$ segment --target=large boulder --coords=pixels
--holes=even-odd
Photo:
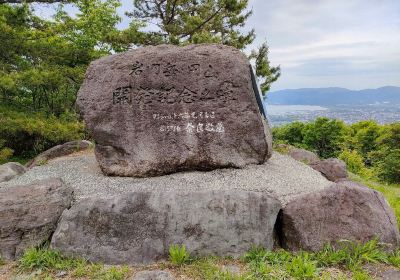
[[[226,167],[243,167],[249,164],[262,164],[271,156],[272,139],[267,123],[260,113],[251,73],[251,66],[245,55],[232,47],[206,44],[181,47],[169,45],[146,47],[102,58],[91,63],[86,73],[86,77],[78,93],[77,104],[96,142],[95,150],[97,159],[103,172],[108,175],[143,177],[162,175],[184,170],[208,170]]]
[[[73,141],[67,142],[63,144],[55,146],[50,149],[45,151],[34,158],[34,159],[27,163],[27,167],[30,168],[35,167],[33,166],[41,165],[45,163],[49,160],[59,157],[69,155],[73,153],[88,149],[88,148],[92,146],[92,142],[85,140],[76,140],[78,141]]]
[[[70,206],[72,199],[72,190],[66,186],[60,179],[52,178],[45,180],[37,181],[27,185],[23,185],[11,186],[0,188],[0,254],[7,259],[13,259],[21,256],[24,250],[33,246],[37,246],[50,239],[51,236],[55,230],[60,216],[63,211]]]
[[[0,165],[0,182],[3,182],[8,181],[19,175],[20,175],[26,172],[26,168],[24,166],[17,162],[10,162]]]
[[[340,183],[334,184],[331,187],[315,193],[304,195],[288,203],[283,209],[279,219],[282,246],[286,249],[293,250],[304,250],[317,251],[323,248],[323,245],[327,243],[335,244],[341,240],[347,240],[357,242],[366,242],[376,237],[383,242],[392,245],[391,249],[396,248],[399,243],[399,231],[394,213],[381,193],[356,183],[348,181],[341,181]]]
[[[288,155],[293,158],[306,164],[311,164],[315,163],[319,161],[319,157],[314,153],[310,151],[307,151],[307,150],[294,147],[290,147],[288,150]]]
[[[51,242],[52,247],[66,254],[84,257],[91,261],[115,264],[138,264],[154,262],[167,257],[170,244],[184,244],[193,256],[220,255],[240,256],[254,245],[258,245],[271,249],[273,245],[273,229],[281,204],[275,199],[261,192],[243,191],[238,190],[230,191],[208,191],[183,193],[171,191],[167,192],[137,192],[106,198],[90,198],[81,200],[63,213],[61,220]]]
[[[335,158],[331,158],[323,160],[314,162],[309,165],[314,169],[318,171],[323,175],[329,180],[334,182],[338,180],[347,178],[348,177],[346,164],[342,160]]]

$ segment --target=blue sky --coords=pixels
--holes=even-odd
[[[248,50],[261,44],[263,40],[267,40],[270,47],[270,60],[273,65],[280,65],[282,69],[282,77],[273,85],[272,90],[276,90],[289,88],[338,86],[353,89],[375,88],[388,85],[400,86],[400,0],[250,0],[250,6],[253,10],[253,14],[247,23],[246,28],[255,28],[257,37],[254,43]],[[51,5],[36,5],[37,14],[48,16],[51,12]],[[133,10],[132,0],[122,0],[122,7],[118,10],[122,16],[126,10]],[[130,21],[124,17],[119,27],[124,28]]]

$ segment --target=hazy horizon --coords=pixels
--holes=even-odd
[[[337,88],[344,89],[352,91],[356,91],[371,90],[375,90],[383,88],[391,87],[400,88],[400,86],[390,85],[385,85],[381,86],[370,88],[352,89],[339,86],[335,86],[319,87],[312,87],[286,88],[276,90],[272,90],[269,92],[274,92],[286,90],[290,90],[309,89],[320,89]]]

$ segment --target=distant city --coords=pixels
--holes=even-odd
[[[264,101],[269,120],[273,126],[277,126],[295,121],[300,121],[304,122],[311,121],[318,117],[326,117],[340,119],[347,123],[352,123],[364,120],[374,120],[380,124],[396,122],[400,121],[400,87],[384,87],[379,89],[355,91],[339,88],[305,89],[287,90],[271,92]]]

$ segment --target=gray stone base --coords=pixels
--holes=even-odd
[[[168,257],[169,246],[173,244],[184,244],[189,252],[194,256],[201,256],[214,255],[239,257],[254,245],[272,249],[273,243],[273,230],[281,205],[279,201],[261,192],[243,191],[210,191],[204,191],[183,193],[170,191],[166,192],[136,192],[108,198],[91,198],[81,200],[70,209],[64,212],[57,229],[52,238],[51,246],[69,255],[80,256],[94,262],[102,262],[112,264],[134,264],[151,263]]]

